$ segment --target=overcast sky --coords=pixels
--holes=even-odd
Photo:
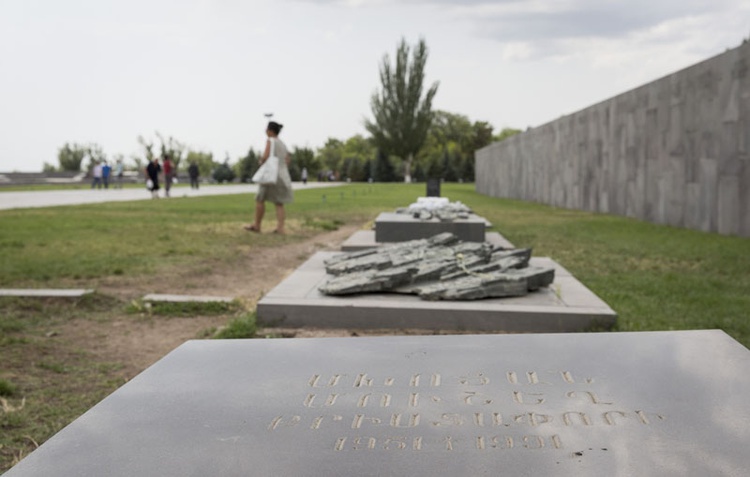
[[[321,147],[329,136],[344,139],[364,131],[362,120],[370,115],[370,96],[379,87],[378,68],[384,54],[392,55],[402,36],[412,45],[422,36],[428,44],[427,83],[440,82],[433,107],[491,122],[496,128],[537,126],[725,51],[750,36],[750,0],[341,0],[126,0],[0,0],[0,171],[40,171],[44,161],[57,164],[57,149],[66,142],[99,143],[108,155],[140,153],[137,135],[155,138],[154,130],[223,159],[227,152],[233,160],[264,144],[265,112],[286,126],[281,136],[289,146]]]

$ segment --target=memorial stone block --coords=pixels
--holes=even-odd
[[[442,221],[436,217],[426,220],[415,218],[407,214],[384,212],[375,219],[375,241],[380,243],[385,242],[400,242],[419,239],[428,238],[441,233],[450,232],[457,236],[461,241],[481,242],[485,241],[486,220],[475,215],[450,221]]]
[[[441,197],[441,182],[439,178],[429,178],[426,182],[426,197]]]
[[[232,476],[531,475],[600,476],[604,475],[705,477],[711,475],[744,476],[750,467],[750,406],[750,351],[720,331],[546,335],[484,335],[268,340],[191,341],[184,344],[83,415],[11,469],[6,477],[53,476]]]

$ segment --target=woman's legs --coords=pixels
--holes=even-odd
[[[256,201],[255,216],[255,221],[253,227],[258,231],[260,231],[261,223],[263,219],[265,212],[265,202],[260,201]]]
[[[280,203],[275,204],[276,208],[277,225],[276,232],[282,234],[284,233],[285,212],[284,205]]]

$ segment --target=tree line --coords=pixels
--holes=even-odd
[[[399,181],[423,181],[429,178],[439,178],[446,181],[474,182],[474,151],[518,133],[519,129],[505,128],[496,133],[494,127],[487,121],[473,121],[464,115],[431,108],[440,83],[434,82],[425,92],[424,83],[428,48],[422,38],[412,50],[403,38],[398,46],[393,64],[386,54],[380,66],[381,89],[371,96],[372,119],[365,120],[364,124],[369,136],[359,134],[346,139],[329,137],[323,146],[315,150],[305,147],[292,149],[290,171],[293,180],[299,180],[303,169],[307,170],[309,179],[388,182]],[[158,143],[142,136],[137,137],[142,154],[132,156],[125,167],[140,170],[157,155],[161,157],[168,154],[179,171],[181,164],[197,163],[202,177],[210,176],[218,182],[248,182],[257,168],[260,152],[250,148],[244,156],[234,161],[227,155],[223,161],[215,160],[212,153],[188,148],[184,143],[156,132]],[[45,163],[45,170],[80,171],[83,166],[89,171],[96,161],[107,160],[99,144],[66,144],[58,150],[58,168]],[[112,159],[125,162],[123,155],[115,155]]]

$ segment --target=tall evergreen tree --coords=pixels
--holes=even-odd
[[[438,82],[434,83],[423,96],[423,87],[428,50],[424,39],[420,39],[413,51],[411,62],[408,60],[411,50],[403,37],[396,51],[395,65],[391,65],[390,57],[385,54],[380,69],[381,91],[374,93],[371,99],[371,108],[374,121],[365,120],[365,127],[372,136],[375,145],[387,155],[394,155],[404,161],[404,180],[409,183],[412,161],[424,143],[432,120],[432,101],[438,89]]]

